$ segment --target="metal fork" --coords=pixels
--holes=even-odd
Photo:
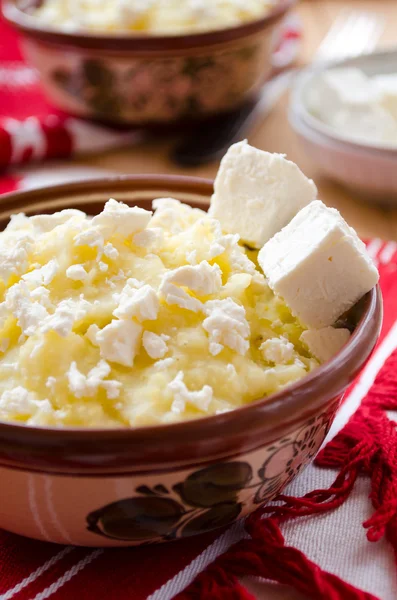
[[[299,69],[288,69],[265,84],[260,92],[258,97],[232,113],[218,117],[216,121],[212,121],[208,126],[201,124],[196,131],[190,133],[174,150],[172,156],[177,163],[183,166],[196,166],[222,157],[231,144],[244,138],[256,120],[260,117],[265,117],[271,110],[292,82]],[[356,10],[342,9],[322,41],[315,54],[313,64],[354,57],[374,50],[384,30],[385,20],[383,16],[378,13]]]
[[[380,14],[355,10],[343,9],[338,15],[316,52],[314,60],[317,61],[348,58],[373,51],[384,29],[385,21],[384,17]]]

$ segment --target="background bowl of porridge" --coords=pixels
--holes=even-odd
[[[175,31],[171,22],[165,29],[128,31],[124,29],[85,29],[70,23],[53,23],[41,17],[37,10],[38,2],[23,2],[16,0],[4,0],[3,9],[5,17],[21,34],[21,45],[26,58],[40,73],[43,87],[49,98],[62,109],[72,114],[115,124],[160,124],[198,120],[234,109],[254,95],[272,70],[271,57],[280,24],[296,0],[278,0],[271,5],[264,3],[263,16],[253,16],[243,22],[225,20],[225,25],[216,22],[216,29],[210,29],[209,21],[203,29],[175,22]]]

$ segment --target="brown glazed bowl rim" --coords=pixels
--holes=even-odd
[[[54,27],[43,27],[38,19],[19,8],[16,4],[16,0],[3,0],[2,8],[5,19],[12,25],[25,34],[47,42],[83,48],[120,51],[168,51],[210,46],[229,42],[255,34],[281,20],[291,7],[296,4],[297,0],[278,0],[277,4],[263,17],[233,27],[198,33],[174,35],[150,35],[106,34],[87,32],[69,32],[60,30]]]
[[[320,366],[302,379],[270,397],[257,400],[227,413],[171,424],[141,427],[134,429],[99,429],[34,427],[22,424],[0,422],[0,465],[36,470],[89,475],[101,473],[162,471],[166,468],[177,468],[234,455],[260,447],[267,440],[272,441],[284,436],[285,432],[326,408],[345,391],[367,361],[378,339],[382,320],[382,298],[378,285],[365,296],[362,316],[350,339],[343,349],[328,362]],[[133,193],[150,194],[151,199],[166,191],[170,194],[196,195],[202,199],[191,204],[205,207],[204,197],[209,199],[213,190],[213,181],[187,176],[147,175],[109,177],[4,194],[0,199],[1,218],[5,219],[14,212],[34,212],[64,208],[69,205],[77,207],[97,194],[105,196]]]

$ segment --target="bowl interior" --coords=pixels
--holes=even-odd
[[[374,150],[381,151],[388,155],[397,158],[397,147],[392,145],[373,143],[364,140],[356,141],[350,137],[345,136],[313,115],[308,108],[310,95],[324,71],[335,68],[355,67],[361,69],[368,77],[383,74],[395,74],[397,70],[397,48],[391,50],[362,55],[357,57],[338,61],[331,61],[305,70],[298,79],[292,94],[290,108],[293,117],[301,118],[307,126],[333,140],[346,143],[359,150],[370,152]]]
[[[230,456],[238,450],[257,448],[267,436],[271,439],[281,435],[291,427],[324,410],[340,396],[362,368],[372,351],[380,330],[382,311],[380,289],[376,288],[364,297],[351,314],[351,323],[357,324],[348,343],[337,355],[296,383],[269,397],[260,399],[230,412],[175,424],[111,430],[72,428],[52,429],[0,422],[0,454],[6,447],[8,459],[18,465],[28,460],[49,468],[70,470],[121,469],[132,465],[138,470],[162,458],[162,463],[172,464],[177,463],[192,464],[197,458]],[[93,215],[101,210],[105,201],[112,197],[130,204],[150,208],[152,199],[160,197],[173,197],[205,209],[208,205],[213,189],[213,181],[190,177],[168,176],[121,176],[106,179],[78,182],[4,195],[0,199],[0,226],[5,227],[11,214],[21,212],[28,214],[49,213],[66,208],[79,208]]]

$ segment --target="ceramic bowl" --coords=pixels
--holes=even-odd
[[[397,72],[397,50],[384,52],[379,52],[350,59],[331,63],[306,70],[297,80],[292,93],[289,114],[289,120],[301,141],[306,153],[325,175],[358,193],[369,201],[397,206],[397,146],[393,147],[353,141],[345,137],[312,115],[308,109],[308,99],[310,92],[325,69],[336,67],[357,67],[370,76],[378,74],[393,73]]]
[[[382,306],[379,288],[372,291],[356,306],[351,318],[355,330],[350,340],[338,355],[303,379],[279,393],[224,414],[181,423],[132,429],[101,430],[68,428],[51,429],[0,422],[0,478],[3,490],[0,515],[0,527],[25,536],[54,542],[91,546],[129,546],[189,537],[227,525],[248,514],[277,495],[314,457],[325,438],[347,387],[360,371],[374,348],[381,324]],[[171,196],[205,209],[214,188],[211,181],[187,177],[157,176],[127,176],[44,188],[1,196],[0,224],[3,228],[11,214],[20,211],[30,214],[55,211],[68,207],[80,208],[91,214],[99,212],[110,196],[149,209],[153,198]]]
[[[232,28],[182,36],[116,35],[92,33],[72,33],[42,27],[38,19],[19,8],[22,3],[18,0],[5,0],[3,6],[4,17],[21,32],[22,49],[29,63],[38,69],[45,92],[55,104],[69,113],[112,123],[131,124],[169,123],[176,121],[196,120],[233,109],[252,96],[270,73],[274,37],[283,18],[296,0],[281,0],[264,18]]]

